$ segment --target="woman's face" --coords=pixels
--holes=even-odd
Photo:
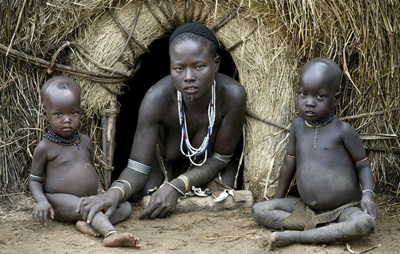
[[[200,98],[204,95],[207,95],[214,81],[215,74],[218,70],[220,60],[219,56],[216,57],[211,54],[209,43],[205,40],[195,41],[188,39],[170,46],[170,72],[172,80],[176,88],[185,98],[189,98],[193,97],[194,100]]]

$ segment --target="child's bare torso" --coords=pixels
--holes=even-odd
[[[44,193],[62,193],[75,195],[80,197],[85,196],[95,195],[98,186],[97,173],[91,161],[91,156],[89,150],[88,138],[82,138],[82,141],[80,145],[80,150],[78,150],[77,146],[62,146],[55,143],[50,143],[48,151],[48,160],[45,173],[46,177],[44,188]]]
[[[308,206],[315,210],[328,210],[333,209],[350,202],[358,201],[362,198],[357,173],[354,166],[355,162],[353,161],[345,147],[340,134],[340,124],[344,124],[339,120],[335,120],[331,123],[317,129],[306,126],[303,119],[302,122],[297,120],[296,131],[296,179],[299,192],[302,199]]]

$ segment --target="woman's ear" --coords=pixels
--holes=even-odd
[[[218,54],[218,52],[214,58],[215,72],[218,72],[221,61],[221,58]]]

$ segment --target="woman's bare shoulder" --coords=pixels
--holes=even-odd
[[[225,96],[229,99],[237,101],[240,100],[246,100],[246,92],[243,86],[237,81],[223,74],[217,72],[216,77],[217,89]]]

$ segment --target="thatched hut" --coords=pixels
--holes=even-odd
[[[342,67],[344,74],[341,86],[343,98],[337,111],[339,117],[349,122],[359,133],[369,154],[378,191],[399,194],[399,124],[400,5],[397,0],[302,1],[298,0],[274,1],[225,1],[191,0],[180,1],[88,0],[77,1],[11,0],[0,2],[0,153],[0,192],[9,194],[26,190],[32,154],[41,137],[46,123],[41,115],[40,86],[53,75],[63,74],[74,78],[82,85],[84,113],[83,129],[95,143],[96,165],[105,182],[109,181],[113,169],[121,161],[126,162],[135,127],[130,123],[135,120],[138,105],[144,92],[155,82],[151,79],[168,73],[168,54],[160,54],[159,47],[166,53],[165,39],[178,26],[187,22],[202,22],[214,30],[220,42],[224,65],[236,75],[248,94],[247,110],[248,116],[244,129],[241,165],[244,169],[244,188],[252,190],[257,198],[269,198],[274,194],[279,170],[285,150],[290,122],[296,114],[295,101],[299,67],[310,59],[319,56],[331,57]],[[142,79],[134,79],[145,69]],[[146,55],[151,57],[150,64],[144,61]],[[114,147],[118,150],[114,160]],[[125,104],[128,100],[134,104]]]

